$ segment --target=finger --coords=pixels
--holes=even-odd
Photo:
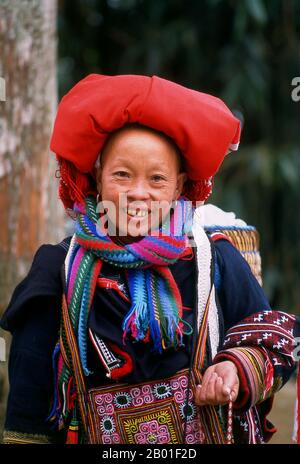
[[[206,389],[210,380],[212,375],[213,375],[214,371],[214,367],[209,367],[205,372],[202,381],[202,386],[205,390],[206,392]]]
[[[230,403],[228,402],[230,401],[235,402],[238,396],[239,390],[239,381],[237,381],[237,382],[230,390],[230,388],[226,386],[223,395],[222,404]],[[229,395],[228,393],[229,390]]]
[[[206,379],[203,378],[204,381],[202,385],[197,385],[196,390],[195,399],[196,403],[200,406],[207,404],[207,392],[209,387],[211,388],[213,383],[214,383],[217,376],[215,373],[211,372],[207,372],[205,373]]]
[[[204,404],[202,398],[202,387],[199,383],[196,387],[194,399],[196,404],[200,406],[202,406]]]
[[[224,404],[229,401],[229,393],[227,394],[225,393],[224,395],[224,383],[222,377],[219,376],[217,379],[216,384],[216,395],[217,403],[220,404]]]
[[[238,376],[235,371],[230,370],[226,370],[222,375],[223,381],[223,394],[225,395],[229,395],[233,389],[238,383]]]
[[[207,369],[204,374],[202,383],[200,389],[200,386],[198,386],[196,391],[197,395],[196,397],[199,405],[203,404],[205,403],[207,387],[211,378],[213,371],[212,369]]]
[[[215,373],[213,373],[207,386],[206,392],[206,396],[205,401],[210,404],[215,404],[217,400],[216,393],[216,384],[218,377],[219,376]]]
[[[224,390],[224,384],[223,380],[221,376],[219,376],[216,382],[216,403],[222,405],[223,405],[228,403],[230,399],[230,392],[227,386]]]
[[[236,401],[239,391],[239,382],[237,382],[233,387],[230,394],[230,398],[233,402]]]
[[[233,386],[230,385],[230,386],[226,384],[223,381],[222,392],[222,396],[227,399],[228,397],[228,400],[232,391]]]

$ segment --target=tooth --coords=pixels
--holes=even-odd
[[[143,210],[137,211],[132,209],[128,209],[127,211],[129,215],[135,217],[133,216],[140,217],[144,217],[148,215],[148,212],[146,211],[141,211]]]

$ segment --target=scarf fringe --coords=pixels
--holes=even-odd
[[[68,382],[61,382],[58,374],[59,368],[60,363],[61,365],[62,357],[59,342],[55,348],[52,358],[53,371],[54,381],[54,396],[52,402],[52,407],[50,412],[46,420],[52,423],[52,428],[57,427],[59,431],[64,428],[67,420],[71,412],[74,411],[75,406],[76,394],[76,390],[74,385],[73,376],[69,376]]]
[[[53,423],[53,428],[57,425],[59,417],[59,413],[58,410],[60,399],[59,395],[58,382],[58,357],[60,354],[60,345],[61,344],[57,343],[52,356],[53,379],[54,381],[54,396],[52,402],[52,407],[48,416],[45,420]]]
[[[131,336],[137,341],[144,340],[147,332],[149,321],[147,321],[147,306],[146,302],[140,301],[131,307],[131,308],[123,323],[123,342],[125,345],[125,341],[129,333],[131,333]]]

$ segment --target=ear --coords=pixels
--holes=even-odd
[[[181,194],[182,193],[184,184],[187,179],[187,174],[184,172],[182,172],[178,174],[177,179],[176,193],[177,197],[178,198]]]

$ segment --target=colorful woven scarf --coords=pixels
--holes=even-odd
[[[143,237],[139,241],[121,246],[114,242],[107,233],[97,211],[97,204],[94,196],[87,196],[84,204],[75,203],[74,210],[76,217],[76,227],[65,262],[65,283],[66,299],[71,322],[78,346],[81,364],[84,375],[88,376],[91,372],[87,364],[87,354],[88,316],[103,261],[119,268],[124,268],[130,296],[131,306],[123,322],[123,343],[129,336],[136,341],[150,341],[153,351],[160,353],[165,349],[177,348],[183,345],[183,335],[193,331],[182,319],[182,303],[179,290],[168,266],[174,263],[185,253],[188,242],[188,234],[191,228],[193,211],[191,204],[182,197],[178,200],[173,212],[154,234]],[[61,410],[69,410],[72,394],[72,374],[67,366],[71,366],[71,362],[64,362],[69,358],[63,324],[61,324],[61,340],[55,350],[53,364],[56,374],[55,386],[57,395],[50,415],[61,416]]]

